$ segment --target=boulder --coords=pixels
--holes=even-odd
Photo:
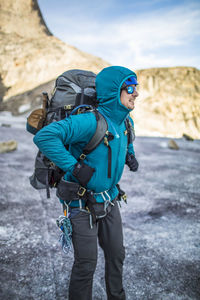
[[[183,134],[183,138],[187,140],[188,141],[193,141],[194,140],[191,136],[187,134]]]
[[[176,142],[172,139],[168,141],[168,148],[172,149],[173,150],[179,150],[179,147]]]
[[[4,153],[13,151],[17,149],[17,145],[18,145],[16,141],[14,140],[10,140],[5,142],[0,142],[0,153]]]

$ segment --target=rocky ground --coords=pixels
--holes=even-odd
[[[16,1],[10,0],[0,0],[0,111],[9,110],[15,115],[20,115],[32,109],[41,104],[42,92],[47,91],[50,95],[53,89],[55,79],[64,72],[71,69],[84,69],[97,73],[105,67],[111,65],[102,59],[91,54],[83,52],[71,45],[66,44],[51,34],[44,20],[36,0],[20,0]],[[135,127],[138,134],[145,136],[163,136],[180,138],[184,134],[189,135],[195,139],[200,139],[200,70],[193,67],[188,66],[164,68],[156,68],[136,70],[133,65],[133,69],[137,74],[139,84],[137,88],[139,95],[136,102],[136,107],[132,116],[135,122]]]
[[[123,220],[126,251],[126,257],[124,269],[124,284],[128,300],[179,300],[200,299],[200,151],[200,141],[198,140],[192,142],[181,139],[176,139],[180,150],[172,150],[168,148],[168,138],[160,138],[138,137],[135,142],[136,153],[141,166],[137,173],[130,173],[126,167],[121,182],[122,188],[126,190],[128,195],[128,205],[123,204],[121,210]],[[30,299],[39,300],[56,300],[67,299],[68,286],[73,253],[67,255],[62,252],[58,240],[60,232],[55,223],[56,218],[62,213],[61,207],[53,192],[51,199],[47,201],[45,192],[38,192],[30,186],[28,178],[33,170],[34,156],[37,150],[32,141],[32,136],[24,130],[24,118],[13,118],[5,113],[1,113],[0,118],[0,135],[0,141],[7,141],[13,139],[18,140],[18,147],[16,151],[0,154],[0,165],[2,172],[0,179],[0,265],[1,299],[10,300],[26,300]],[[99,260],[94,279],[93,300],[106,299],[104,280],[104,261],[102,252],[99,248]]]

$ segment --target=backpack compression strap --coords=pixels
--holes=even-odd
[[[132,143],[134,141],[135,137],[134,127],[132,126],[131,122],[128,117],[125,119],[125,123],[127,135],[127,138],[128,136],[127,141],[128,145]]]

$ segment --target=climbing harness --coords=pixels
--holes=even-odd
[[[59,218],[57,221],[57,226],[61,229],[62,233],[60,239],[61,244],[64,252],[68,253],[70,248],[72,231],[69,215],[69,206],[73,200],[79,200],[79,207],[77,207],[79,211],[83,211],[89,213],[89,217],[90,227],[93,228],[93,225],[100,219],[104,218],[107,214],[107,209],[109,205],[113,206],[114,205],[108,192],[108,190],[98,193],[93,193],[92,191],[88,190],[77,183],[67,181],[62,178],[57,188],[57,196],[64,201],[64,216]],[[103,199],[103,209],[99,213],[95,210],[94,205],[97,204],[96,200],[95,195],[100,195]],[[120,189],[119,184],[117,186],[119,193],[117,201],[120,203],[122,198],[126,204],[127,203],[127,199],[126,195],[124,191]],[[83,199],[85,204],[83,208]]]
[[[106,216],[108,212],[107,210],[109,205],[113,206],[115,205],[111,199],[110,194],[109,196],[108,191],[109,190],[98,193],[94,193],[86,190],[83,195],[87,194],[87,199],[84,208],[82,204],[82,200],[79,195],[79,207],[77,207],[78,212],[79,211],[84,211],[84,212],[89,214],[89,220],[90,228],[92,229],[94,224],[100,219],[104,218]],[[59,216],[59,217],[56,221],[57,225],[61,231],[61,234],[59,239],[62,249],[65,254],[68,254],[72,249],[72,227],[70,219],[70,213],[71,215],[73,211],[69,212],[69,204],[73,201],[64,201],[63,207],[64,212],[64,216]],[[94,204],[98,204],[95,199],[94,195],[101,195],[104,201],[103,204],[103,209],[104,213],[99,214],[95,211],[94,206]],[[124,200],[125,203],[127,203],[127,198],[125,193],[120,187],[118,183],[117,186],[119,193],[117,198],[117,202],[120,207],[121,207],[121,200]],[[74,191],[73,189],[73,192],[78,191],[77,186],[76,187]],[[68,182],[67,185],[69,184]],[[73,188],[75,187],[74,185]]]

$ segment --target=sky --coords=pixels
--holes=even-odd
[[[72,45],[81,50],[102,58],[113,65],[120,65],[134,69],[143,69],[155,67],[190,66],[200,69],[200,0],[109,0],[50,0],[37,0],[45,21],[50,31],[57,37],[68,44]]]

